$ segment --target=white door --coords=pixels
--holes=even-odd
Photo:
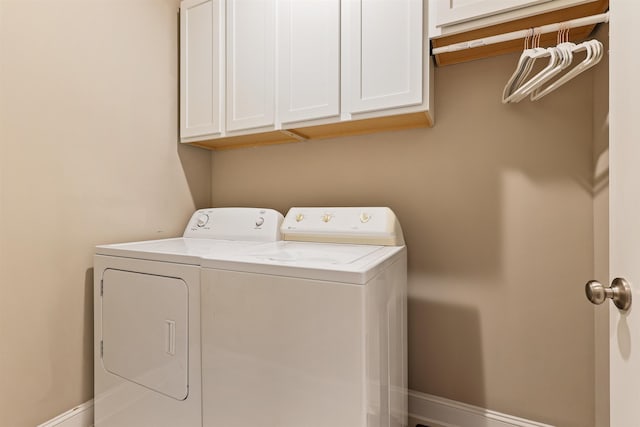
[[[640,127],[637,120],[639,108],[640,86],[637,76],[640,69],[640,58],[635,43],[637,31],[637,24],[640,19],[640,3],[633,1],[612,2],[610,25],[610,259],[610,274],[614,277],[623,277],[630,282],[633,291],[633,301],[629,312],[622,312],[610,303],[610,411],[611,427],[637,427],[640,423],[640,327],[640,167]]]

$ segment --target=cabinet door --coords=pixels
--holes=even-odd
[[[187,138],[220,133],[222,129],[223,95],[223,72],[222,68],[223,36],[224,0],[184,0],[180,7],[180,68],[181,72],[180,91],[180,137]]]
[[[392,1],[372,0],[348,0],[343,3],[343,11],[347,21],[342,33],[347,35],[347,71],[349,87],[349,112],[354,113],[415,105],[422,102],[422,80],[423,58],[422,50],[423,36],[423,0],[396,0]]]
[[[466,21],[504,12],[511,10],[534,5],[551,1],[552,0],[437,0],[437,14],[436,25],[448,25]]]
[[[226,122],[228,131],[241,130],[274,125],[275,113],[275,0],[227,0],[227,91],[227,118]]]
[[[279,76],[278,113],[281,122],[287,122],[307,120],[339,115],[340,76],[340,0],[278,0],[278,52]]]

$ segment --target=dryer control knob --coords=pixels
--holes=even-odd
[[[368,213],[364,212],[362,212],[360,216],[360,221],[363,223],[367,223],[371,218],[371,217]]]
[[[302,213],[298,213],[295,218],[297,222],[301,222],[304,218],[304,215]]]
[[[264,217],[258,217],[255,222],[255,225],[258,227],[262,226],[264,223]]]
[[[203,227],[208,223],[209,217],[208,215],[204,214],[200,215],[199,215],[197,219],[196,224],[199,227]]]

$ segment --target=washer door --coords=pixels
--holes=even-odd
[[[188,394],[188,287],[182,279],[111,269],[106,269],[103,274],[102,317],[103,365],[108,372],[178,400],[184,400]]]

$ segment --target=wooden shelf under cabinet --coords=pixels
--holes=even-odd
[[[610,0],[599,0],[594,2],[529,17],[466,32],[432,39],[432,47],[435,48],[520,30],[551,24],[602,13],[608,10]],[[435,63],[439,66],[450,65],[478,59],[491,57],[523,50],[523,39],[468,49],[460,51],[435,55]],[[577,42],[589,37],[596,25],[587,26],[571,29],[569,34],[571,42]],[[541,34],[540,46],[556,45],[556,33]]]
[[[192,145],[213,150],[220,150],[295,142],[344,136],[367,134],[376,132],[431,127],[433,122],[428,112],[418,112],[406,114],[340,122],[336,123],[300,128],[294,128],[281,131],[273,131],[254,134],[226,137],[189,143]]]

